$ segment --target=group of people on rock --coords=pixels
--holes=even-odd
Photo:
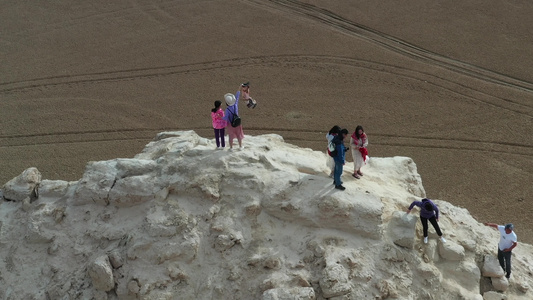
[[[230,93],[224,94],[224,99],[227,106],[225,110],[221,109],[222,102],[217,99],[214,103],[214,107],[211,111],[212,125],[214,129],[217,150],[223,150],[225,147],[225,130],[227,127],[227,132],[229,139],[230,150],[232,150],[234,139],[237,139],[239,145],[239,149],[243,148],[242,142],[244,135],[242,126],[239,115],[239,101],[242,97],[247,104],[247,108],[255,108],[257,104],[255,100],[250,97],[250,83],[246,82],[241,84],[235,95]],[[238,119],[237,123],[234,121]]]
[[[334,183],[336,189],[345,190],[345,188],[342,184],[341,177],[345,163],[345,152],[349,151],[344,145],[344,140],[348,135],[348,129],[341,129],[338,125],[334,125],[325,136],[328,142],[328,156],[329,158],[327,163],[331,171],[329,176],[334,178],[333,185]],[[368,144],[368,139],[362,126],[358,125],[355,130],[351,135],[350,140],[350,147],[354,165],[354,171],[352,175],[354,178],[359,179],[363,176],[361,169],[368,159],[368,152],[367,148]]]
[[[212,123],[214,130],[217,150],[225,149],[225,128],[228,128],[229,144],[232,150],[234,138],[238,140],[239,148],[243,148],[242,141],[244,137],[243,129],[240,120],[238,106],[241,96],[247,103],[247,108],[255,108],[257,102],[250,97],[250,83],[246,82],[241,84],[235,95],[228,93],[224,97],[227,107],[224,111],[221,107],[222,101],[214,101],[214,107],[211,111]],[[344,146],[344,141],[349,133],[347,129],[334,125],[325,136],[328,142],[328,159],[327,164],[331,171],[330,175],[336,188],[343,191],[347,188],[342,185],[341,177],[345,163],[345,153],[349,150]],[[507,279],[510,279],[512,250],[517,246],[517,236],[513,231],[514,225],[510,223],[505,225],[500,225],[492,223],[483,223],[500,231],[500,241],[498,245],[498,259]],[[423,229],[423,242],[428,244],[428,222],[432,224],[441,242],[446,242],[439,225],[439,207],[430,199],[424,198],[420,201],[413,201],[405,213],[409,214],[415,206],[420,208],[420,217]],[[362,126],[358,125],[350,137],[350,147],[354,165],[352,176],[358,180],[363,176],[361,169],[368,159],[368,138]],[[235,123],[235,118],[239,119]]]
[[[344,141],[349,133],[347,129],[341,129],[338,125],[334,125],[326,135],[328,146],[327,152],[329,157],[327,164],[331,171],[330,176],[334,178],[333,183],[336,189],[345,190],[341,177],[345,160],[345,153],[348,149],[344,145]],[[483,223],[500,231],[500,241],[498,245],[498,260],[501,267],[505,273],[505,277],[509,280],[511,272],[511,259],[512,251],[517,245],[517,236],[513,231],[514,225],[510,223],[504,225],[500,225],[492,223]],[[419,207],[420,211],[420,218],[423,229],[423,243],[428,244],[428,222],[431,223],[442,243],[447,243],[439,226],[439,207],[430,199],[424,198],[419,201],[413,201],[405,213],[409,214],[414,207]],[[360,179],[363,175],[361,168],[366,162],[368,158],[368,139],[362,126],[358,125],[355,130],[351,135],[350,142],[350,147],[354,165],[353,177]]]

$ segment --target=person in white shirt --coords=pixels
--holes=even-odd
[[[500,240],[498,246],[498,259],[501,267],[506,273],[505,277],[509,280],[511,272],[511,261],[512,251],[517,245],[517,235],[513,232],[514,226],[511,222],[505,225],[505,226],[492,223],[484,223],[484,225],[492,227],[496,229],[500,232]]]

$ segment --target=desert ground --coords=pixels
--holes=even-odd
[[[37,167],[45,179],[78,180],[88,161],[135,156],[158,132],[172,130],[193,130],[204,137],[213,138],[210,113],[214,100],[222,100],[224,93],[235,92],[241,82],[251,81],[251,95],[259,104],[254,110],[240,107],[245,135],[276,133],[295,145],[323,151],[326,147],[325,134],[335,123],[351,131],[363,124],[369,139],[370,157],[408,156],[415,160],[429,198],[444,200],[468,209],[479,222],[514,223],[520,241],[533,243],[532,197],[533,185],[533,46],[533,2],[525,0],[501,1],[404,2],[255,0],[183,1],[95,1],[41,2],[4,1],[0,5],[0,180],[1,185],[30,167]],[[444,228],[445,234],[453,234],[453,228]],[[345,173],[345,180],[356,180]]]

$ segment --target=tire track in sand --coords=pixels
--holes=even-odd
[[[526,105],[490,95],[461,83],[454,82],[449,79],[400,67],[342,57],[324,56],[292,56],[255,57],[246,59],[229,60],[174,66],[85,74],[74,76],[60,76],[10,83],[0,84],[4,88],[9,86],[22,92],[27,89],[36,89],[55,85],[95,83],[119,80],[130,80],[136,78],[152,78],[168,75],[206,70],[233,68],[243,65],[288,64],[308,64],[314,66],[318,64],[334,64],[347,65],[391,74],[425,82],[449,91],[489,105],[531,117],[531,108]],[[78,131],[61,132],[51,133],[0,136],[0,148],[55,144],[69,144],[118,140],[123,141],[153,138],[155,133],[162,131],[180,129],[175,127],[166,127],[162,128],[142,128]],[[440,138],[394,136],[383,134],[372,134],[380,139],[379,144],[391,146],[404,146],[430,148],[457,149],[477,151],[488,151],[502,153],[514,153],[523,155],[532,156],[531,145],[523,144],[515,144],[478,140],[452,140],[460,143],[460,146],[449,147],[451,140]],[[281,134],[289,141],[306,141],[315,142],[322,139],[322,133],[318,132],[302,130],[289,130],[282,128],[259,128],[247,127],[247,130],[254,132],[273,132]],[[206,136],[210,136],[210,132],[204,128],[194,128],[198,132],[204,132]],[[193,128],[182,128],[189,130]]]
[[[0,83],[0,94],[19,93],[29,90],[47,88],[63,85],[92,84],[115,81],[125,81],[137,79],[147,79],[180,74],[186,74],[190,72],[206,71],[220,69],[236,68],[241,66],[282,64],[301,64],[318,65],[333,64],[345,66],[349,66],[386,73],[423,82],[466,97],[474,101],[482,102],[502,109],[533,117],[532,108],[533,103],[521,102],[489,94],[482,90],[474,88],[450,76],[451,79],[429,73],[382,63],[343,57],[314,55],[280,55],[278,56],[261,56],[245,58],[241,57],[234,59],[187,64],[125,70],[72,75],[54,76],[18,81]]]
[[[328,10],[309,4],[294,0],[247,0],[258,6],[266,6],[278,9],[286,13],[299,15],[319,22],[329,27],[357,37],[362,38],[382,47],[403,55],[405,55],[432,65],[440,66],[458,73],[473,77],[497,84],[524,90],[529,92],[533,92],[533,83],[516,78],[500,73],[464,62],[450,58],[417,46],[395,37],[386,34],[344,18]]]
[[[347,65],[401,76],[415,80],[429,82],[435,86],[480,102],[516,113],[532,117],[530,105],[490,94],[449,78],[440,77],[429,73],[376,62],[331,56],[282,55],[244,58],[188,64],[73,75],[55,76],[19,81],[0,83],[0,94],[23,92],[27,90],[52,87],[61,85],[92,84],[113,81],[123,81],[141,78],[151,78],[219,69],[236,68],[242,66],[276,64],[332,64]],[[431,65],[443,67],[453,72],[465,75],[479,80],[533,93],[533,84],[495,72],[439,55],[343,18],[331,12],[312,5],[292,0],[281,0],[259,1],[249,0],[257,5],[271,7],[293,14],[297,14],[322,23],[329,27],[370,41],[379,46]],[[86,131],[4,136],[0,136],[0,148],[65,143],[78,143],[120,140],[124,141],[151,138],[154,132],[180,129],[178,128],[136,128],[132,129]],[[450,146],[451,139],[420,137],[396,136],[380,134],[372,134],[380,139],[380,144],[392,146],[404,146],[430,148],[455,149],[509,153],[532,156],[531,146],[526,144],[496,142],[477,140],[453,140],[458,146]],[[288,141],[318,141],[323,133],[303,130],[289,130],[281,128],[246,128],[250,131],[263,131],[283,133]],[[196,131],[210,133],[204,128],[195,128]]]
[[[29,147],[56,144],[72,144],[93,143],[113,141],[124,141],[152,139],[156,133],[164,131],[187,130],[193,130],[203,136],[210,136],[212,132],[204,127],[192,128],[162,127],[158,128],[141,128],[117,130],[107,130],[75,131],[38,134],[0,135],[0,148],[23,147]],[[374,144],[379,145],[420,148],[451,149],[468,151],[510,154],[533,157],[533,146],[523,143],[499,142],[487,140],[465,139],[434,137],[404,136],[377,133],[373,133]],[[316,142],[322,139],[325,132],[310,130],[258,127],[248,126],[245,131],[256,134],[267,133],[276,133],[282,135],[286,141],[303,143]]]

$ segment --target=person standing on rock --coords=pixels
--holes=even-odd
[[[517,245],[517,236],[514,231],[514,225],[511,223],[506,224],[505,226],[492,223],[484,223],[484,225],[497,229],[500,233],[500,240],[498,246],[498,259],[501,267],[506,273],[505,277],[509,280],[511,272],[511,261],[512,251]]]
[[[223,119],[225,114],[221,107],[222,102],[217,100],[213,103],[215,107],[211,110],[212,124],[214,129],[215,137],[217,148],[217,150],[222,150],[225,146],[225,129],[227,122]]]
[[[341,129],[338,125],[334,125],[326,135],[326,137],[328,144],[329,145],[335,136],[336,136],[340,133]],[[335,163],[334,159],[331,155],[331,153],[328,146],[327,153],[327,165],[331,172],[330,173],[330,177],[332,178],[334,177]]]
[[[420,217],[423,227],[424,244],[428,242],[428,220],[432,224],[437,234],[442,242],[445,243],[446,241],[443,237],[438,223],[439,217],[439,210],[436,204],[429,199],[425,198],[420,201],[413,201],[407,210],[407,214],[409,214],[415,205],[420,208]]]
[[[224,97],[227,107],[225,113],[224,119],[227,123],[227,130],[229,138],[230,150],[233,150],[233,142],[235,138],[238,140],[239,148],[241,149],[243,148],[242,143],[244,136],[243,130],[241,122],[236,126],[232,125],[232,122],[236,116],[239,116],[238,104],[239,104],[240,91],[237,91],[236,96],[230,93],[225,94]]]
[[[363,128],[361,125],[358,125],[355,130],[353,134],[351,135],[350,144],[354,165],[354,173],[351,175],[357,179],[360,179],[360,176],[363,176],[363,173],[361,172],[361,168],[365,163],[368,152],[366,147],[368,146],[368,140]]]
[[[343,191],[346,188],[342,184],[341,177],[343,170],[343,166],[345,163],[345,155],[346,149],[344,145],[344,139],[348,134],[348,129],[342,129],[338,135],[334,137],[332,141],[333,141],[335,145],[335,149],[336,153],[334,157],[335,166],[334,171],[334,180],[335,188]]]

